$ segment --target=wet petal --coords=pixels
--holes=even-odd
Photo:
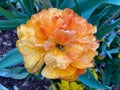
[[[89,51],[83,54],[83,56],[82,56],[76,61],[71,64],[73,66],[77,68],[82,69],[90,67],[91,67],[95,66],[93,64],[94,55],[95,57],[96,54],[97,53],[91,50],[89,50]]]
[[[67,44],[75,40],[76,36],[74,35],[76,35],[76,31],[74,30],[56,30],[54,33],[54,37],[56,42],[63,45]]]
[[[75,73],[70,76],[65,77],[61,78],[61,79],[69,81],[73,81],[77,80],[77,79],[79,75],[75,72]]]
[[[97,42],[92,42],[89,44],[89,48],[94,51],[99,47],[99,43],[96,41]]]
[[[54,37],[53,39],[52,35],[50,38],[49,36],[49,39],[44,42],[44,46],[43,46],[46,51],[47,51],[55,47]]]
[[[44,58],[45,63],[52,68],[53,68],[57,67],[61,69],[65,69],[70,63],[70,61],[68,57],[64,54],[64,51],[59,50],[61,49],[55,48],[53,49],[46,54]]]
[[[75,15],[76,17],[76,15],[73,11],[73,10],[68,9],[64,9],[62,13],[62,16],[66,24],[69,25],[73,19]]]
[[[41,49],[41,50],[36,48],[32,48],[26,45],[20,41],[17,41],[17,46],[19,50],[22,54],[24,58],[25,66],[26,69],[31,73],[33,73],[37,71],[38,69],[38,67],[40,71],[41,67],[42,66],[35,66],[40,63],[38,62],[42,62],[40,65],[43,65],[44,60],[43,62],[43,57],[45,53],[45,51]],[[37,70],[36,69],[34,70],[35,67],[37,67]]]
[[[57,16],[61,15],[61,13],[62,11],[54,8],[50,8],[52,9],[44,10],[44,11],[39,13],[39,18],[41,25],[41,26],[45,31],[48,36],[51,35],[54,30],[54,25],[53,24],[55,23],[52,22],[52,18]]]
[[[80,77],[78,76],[85,73],[86,71],[86,69],[77,69],[75,73],[73,75],[66,77],[60,79],[71,81],[74,81],[78,79],[76,78]]]
[[[79,44],[76,44],[72,43],[74,44],[69,44],[65,46],[65,51],[67,56],[73,61],[77,60],[77,58],[81,55],[84,50],[83,49]]]
[[[42,72],[42,75],[47,78],[54,79],[62,78],[73,75],[76,71],[76,68],[69,66],[65,69],[54,68],[48,67],[50,66],[45,66],[45,67]]]
[[[86,71],[86,69],[77,69],[76,73],[79,75],[84,74]]]
[[[97,27],[95,26],[91,26],[93,27],[89,30],[88,34],[91,33],[93,34],[97,32]]]

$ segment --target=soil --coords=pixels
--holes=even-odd
[[[4,85],[6,87],[10,89],[8,90],[49,90],[48,88],[50,85],[50,81],[47,79],[39,80],[33,77],[32,77],[28,80],[25,79],[21,80],[17,80],[10,78],[8,78],[0,77],[0,84]],[[18,39],[17,37],[16,30],[12,30],[14,31],[0,31],[0,58],[1,58],[8,52],[12,49],[16,47],[16,40]]]
[[[0,84],[4,85],[6,87],[10,89],[8,90],[49,90],[49,86],[50,84],[48,80],[47,79],[39,80],[35,78],[30,78],[27,82],[26,79],[21,80],[17,80],[9,78],[6,78],[0,77]]]

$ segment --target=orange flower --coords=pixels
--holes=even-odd
[[[93,59],[96,54],[97,54],[96,50],[99,46],[98,41],[94,35],[93,35],[96,31],[96,27],[89,24],[86,20],[79,16],[71,10],[69,9],[60,10],[60,9],[51,8],[47,10],[45,9],[43,10],[37,14],[33,15],[30,20],[28,20],[26,24],[24,24],[17,28],[18,34],[19,39],[16,44],[19,50],[22,54],[24,58],[25,66],[25,67],[30,73],[34,73],[38,74],[41,70],[42,75],[47,78],[54,79],[62,79],[72,81],[77,79],[77,78],[80,74],[84,74],[86,72],[86,68],[93,67]],[[43,68],[42,70],[40,69]]]

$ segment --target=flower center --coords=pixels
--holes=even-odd
[[[57,45],[55,46],[61,50],[64,50],[64,46],[59,44],[55,44]]]

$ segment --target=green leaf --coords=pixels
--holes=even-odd
[[[108,51],[110,53],[119,53],[120,48],[119,50],[119,48],[115,48]]]
[[[0,85],[0,90],[10,90],[1,84]]]
[[[88,19],[96,9],[96,8],[98,8],[99,6],[103,4],[106,4],[106,7],[107,5],[117,5],[120,6],[120,0],[94,0],[94,1],[93,0],[78,0],[78,4],[80,8],[81,14],[85,18]],[[67,2],[67,0],[65,0]],[[68,0],[69,3],[69,0]],[[73,5],[70,5],[73,6]],[[64,6],[65,6],[65,5]],[[75,6],[74,7],[75,7]],[[73,7],[72,7],[73,8]]]
[[[6,10],[0,7],[0,14],[7,18],[8,19],[14,19],[18,18],[18,16],[9,11]]]
[[[112,58],[112,56],[110,52],[108,51],[106,51],[106,53],[111,60]]]
[[[51,0],[42,0],[43,5],[43,9],[46,8],[48,8],[53,7],[50,1]]]
[[[84,18],[88,19],[95,9],[101,4],[103,0],[93,0],[95,1],[91,0],[78,0],[78,3],[80,8],[81,14]]]
[[[120,24],[120,19],[118,19],[113,23],[111,24],[101,28],[95,35],[96,35],[99,40],[101,40],[103,36],[104,36],[108,33],[114,30],[115,27]]]
[[[118,58],[113,58],[112,68],[113,67],[115,67],[115,71],[117,69],[120,69],[120,59]]]
[[[110,7],[108,12],[107,12],[105,16],[102,17],[104,18],[109,18],[107,17],[111,16],[117,12],[120,8],[120,6],[114,6],[114,5]]]
[[[14,3],[18,1],[19,0],[10,0],[10,2],[14,2]]]
[[[117,72],[114,72],[112,76],[112,80],[111,80],[114,85],[120,85],[120,71],[115,71]]]
[[[35,5],[37,8],[37,12],[38,12],[44,9],[53,8],[53,7],[56,8],[57,7],[56,2],[58,2],[59,5],[59,2],[58,1],[60,0],[37,0],[35,1]]]
[[[34,5],[33,0],[19,0],[21,5],[23,9],[25,9],[30,16],[33,14],[34,14],[34,8],[33,3]]]
[[[71,8],[75,6],[74,0],[72,0],[68,1],[70,0],[65,0],[61,3],[60,8],[61,9],[63,9],[67,7],[67,8]]]
[[[100,29],[110,24],[112,20],[117,20],[115,19],[119,16],[120,12],[120,9],[118,10],[110,17],[108,17],[110,18],[106,20],[106,18],[102,25],[98,28],[98,30],[102,30]]]
[[[103,9],[97,14],[96,13],[91,15],[89,19],[87,20],[94,25],[98,26],[100,21],[105,14],[106,16],[107,11],[108,13],[109,7],[106,7]]]
[[[15,73],[20,73],[24,70],[26,69],[23,67],[14,67],[9,69],[12,71],[10,72]]]
[[[11,20],[0,20],[0,30],[4,30],[2,31],[7,30],[12,30],[16,29],[19,25],[25,23],[26,22],[25,19],[15,19]]]
[[[50,0],[53,7],[58,8],[60,8],[60,6],[64,0]]]
[[[30,74],[26,71],[23,72],[19,74],[13,74],[12,73],[11,78],[16,79],[24,79],[25,78]]]
[[[78,0],[74,0],[77,10],[78,15],[82,16],[81,15],[80,8],[77,1]]]
[[[87,69],[86,74],[81,75],[79,76],[79,80],[84,84],[92,88],[99,90],[100,88],[100,90],[111,89],[109,87],[102,84],[95,79],[92,73],[89,69]]]
[[[59,1],[61,0],[50,0],[51,3],[54,8],[59,8]]]
[[[4,68],[0,69],[0,76],[5,77],[9,77],[15,79],[22,79],[26,78],[29,74],[25,69],[24,67],[15,67],[10,69],[6,69]],[[15,70],[15,71],[14,72],[14,70]]]
[[[9,0],[0,0],[0,7],[7,8],[9,4],[8,3],[7,1]]]
[[[102,81],[104,85],[109,85],[110,83],[111,78],[112,76],[113,70],[111,66],[110,65],[106,65],[104,72],[104,74],[102,78]]]
[[[18,64],[23,63],[23,58],[21,54],[19,52],[17,48],[16,48],[12,50],[5,55],[0,61],[0,68],[3,68],[17,65]]]
[[[104,42],[101,44],[101,48],[100,48],[102,52],[104,51],[105,53],[106,49],[106,42]]]

